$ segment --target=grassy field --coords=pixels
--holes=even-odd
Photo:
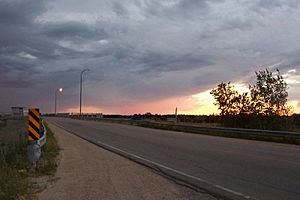
[[[33,189],[33,185],[32,181],[34,177],[54,174],[57,166],[56,161],[56,157],[60,151],[56,140],[51,130],[47,127],[47,141],[42,150],[42,155],[35,168],[27,160],[27,119],[21,119],[19,120],[7,120],[6,125],[0,128],[0,200],[17,199],[29,199],[32,197]]]

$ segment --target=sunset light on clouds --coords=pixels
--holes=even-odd
[[[26,199],[31,197],[39,199],[122,199],[126,200],[155,199],[243,199],[300,200],[300,5],[300,0],[0,0],[0,170],[0,199]],[[55,181],[48,181],[50,173]]]
[[[120,113],[127,114],[143,114],[149,112],[153,114],[157,113],[164,114],[175,114],[175,108],[178,108],[178,114],[202,115],[219,114],[220,112],[217,107],[213,104],[214,100],[212,95],[210,94],[211,90],[205,90],[207,91],[197,93],[189,96],[185,96],[181,97],[162,100],[160,101],[146,102],[129,105],[124,106],[116,109],[117,110],[108,110],[102,109],[98,107],[83,107],[83,111],[87,113],[107,113],[116,114]],[[249,93],[249,89],[248,85],[238,82],[240,83],[232,83],[235,89],[241,94],[245,92]],[[296,100],[292,101],[288,101],[288,105],[293,107],[295,113],[300,113],[300,108],[299,101]],[[69,108],[68,110],[64,110],[63,112],[74,113],[78,113],[79,108],[78,107],[74,108]]]
[[[271,70],[279,69],[288,84],[289,103],[294,106],[295,112],[299,112],[300,87],[300,62],[299,58],[300,48],[300,21],[295,19],[300,19],[300,2],[292,0],[283,1],[279,0],[269,1],[254,0],[250,1],[228,1],[151,0],[124,1],[110,0],[86,0],[84,4],[77,0],[36,1],[32,0],[23,1],[19,0],[13,1],[0,1],[0,26],[1,30],[0,41],[0,79],[1,101],[0,112],[9,112],[11,106],[39,106],[43,112],[54,112],[54,93],[57,88],[64,87],[64,93],[58,95],[58,107],[60,112],[79,112],[79,76],[82,69],[89,68],[90,72],[83,74],[83,112],[96,112],[128,114],[151,112],[152,113],[174,113],[176,106],[180,114],[208,114],[219,113],[209,92],[221,82],[234,82],[238,91],[246,91],[255,79],[255,72],[267,68]]]

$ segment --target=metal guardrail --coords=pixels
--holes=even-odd
[[[38,161],[40,157],[42,152],[42,148],[41,148],[46,142],[46,134],[47,134],[45,126],[43,120],[42,122],[43,136],[38,140],[35,141],[37,142],[30,142],[27,147],[27,154],[29,162],[33,164],[35,166],[37,161]]]
[[[284,131],[275,131],[269,130],[251,129],[233,128],[211,128],[220,131],[234,133],[239,133],[243,134],[243,133],[255,135],[268,136],[272,136],[289,137],[299,137],[300,139],[300,133],[296,132]]]
[[[159,128],[163,128],[167,126],[171,126],[172,128],[185,129],[186,129],[190,131],[200,131],[215,132],[232,133],[244,135],[266,136],[279,137],[287,138],[290,137],[297,138],[295,139],[300,139],[300,132],[284,131],[265,130],[257,129],[232,128],[222,127],[205,127],[203,126],[185,125],[173,123],[166,123],[154,122],[137,120],[121,119],[110,119],[102,118],[99,120],[103,120],[103,121],[107,120],[108,122],[112,121],[119,122],[123,122],[128,123],[133,125],[155,127]],[[100,119],[98,118],[76,118],[73,116],[69,116],[69,118],[80,119],[88,119],[86,120],[93,119]]]
[[[286,138],[288,137],[292,137],[298,139],[300,139],[300,132],[282,131],[267,130],[253,129],[236,128],[216,127],[209,127],[189,125],[176,124],[166,123],[154,122],[135,120],[130,120],[130,122],[139,126],[143,126],[148,127],[172,129],[172,128],[177,129],[184,131],[184,130],[195,131],[217,132],[229,133],[253,135],[258,136],[263,136],[282,137]],[[114,120],[117,122],[120,120]],[[124,122],[123,120],[120,121]]]
[[[46,136],[47,132],[44,124],[44,121],[42,121],[42,126],[43,132],[44,132],[42,137],[38,140],[37,139],[37,144],[41,146],[42,147],[46,142]]]
[[[190,129],[205,131],[213,131],[230,133],[247,134],[257,135],[264,136],[273,136],[288,137],[286,136],[300,137],[300,133],[295,132],[281,131],[262,130],[256,129],[252,129],[234,128],[216,127],[201,127],[195,126],[177,125],[173,125],[176,127],[184,128],[188,129],[192,130]]]

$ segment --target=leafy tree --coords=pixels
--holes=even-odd
[[[270,72],[267,68],[266,70],[255,72],[257,81],[254,85],[249,85],[250,93],[245,93],[239,94],[229,82],[220,84],[210,92],[213,96],[215,100],[215,103],[221,111],[222,120],[225,126],[237,127],[252,128],[269,129],[284,130],[292,128],[292,121],[286,116],[291,114],[292,108],[287,105],[287,100],[288,94],[287,89],[287,85],[280,73],[278,69],[276,72]]]
[[[219,84],[217,88],[214,88],[211,92],[216,101],[214,104],[218,106],[221,111],[221,115],[253,114],[262,114],[267,116],[276,115],[286,115],[290,113],[291,107],[287,107],[287,100],[288,94],[287,89],[287,85],[280,73],[278,69],[275,74],[267,69],[256,73],[257,83],[253,85],[249,85],[250,93],[250,97],[248,93],[239,94],[230,83],[231,82]]]
[[[244,114],[248,114],[250,109],[249,107],[250,101],[249,97],[247,93],[240,94],[233,88],[235,87],[231,85],[231,82],[226,83],[222,83],[218,85],[218,87],[213,89],[210,93],[211,94],[212,94],[216,101],[216,102],[213,104],[218,106],[218,107],[221,111],[221,115],[233,115]]]
[[[289,114],[290,109],[287,105],[287,99],[288,95],[287,88],[287,83],[285,82],[278,69],[277,69],[275,74],[267,69],[266,70],[255,72],[256,74],[257,81],[255,85],[250,85],[249,87],[251,95],[251,105],[252,113],[265,115],[269,116],[274,115],[285,115]]]
[[[251,108],[251,100],[247,92],[246,93],[240,94],[239,95],[239,105],[238,103],[239,107],[239,114],[250,114],[252,109]]]

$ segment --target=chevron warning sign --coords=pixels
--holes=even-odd
[[[40,134],[39,134],[41,126],[40,123],[41,116],[38,108],[30,108],[28,114],[28,123],[29,121],[28,128],[28,141],[31,142],[35,140],[39,140],[40,138]]]

